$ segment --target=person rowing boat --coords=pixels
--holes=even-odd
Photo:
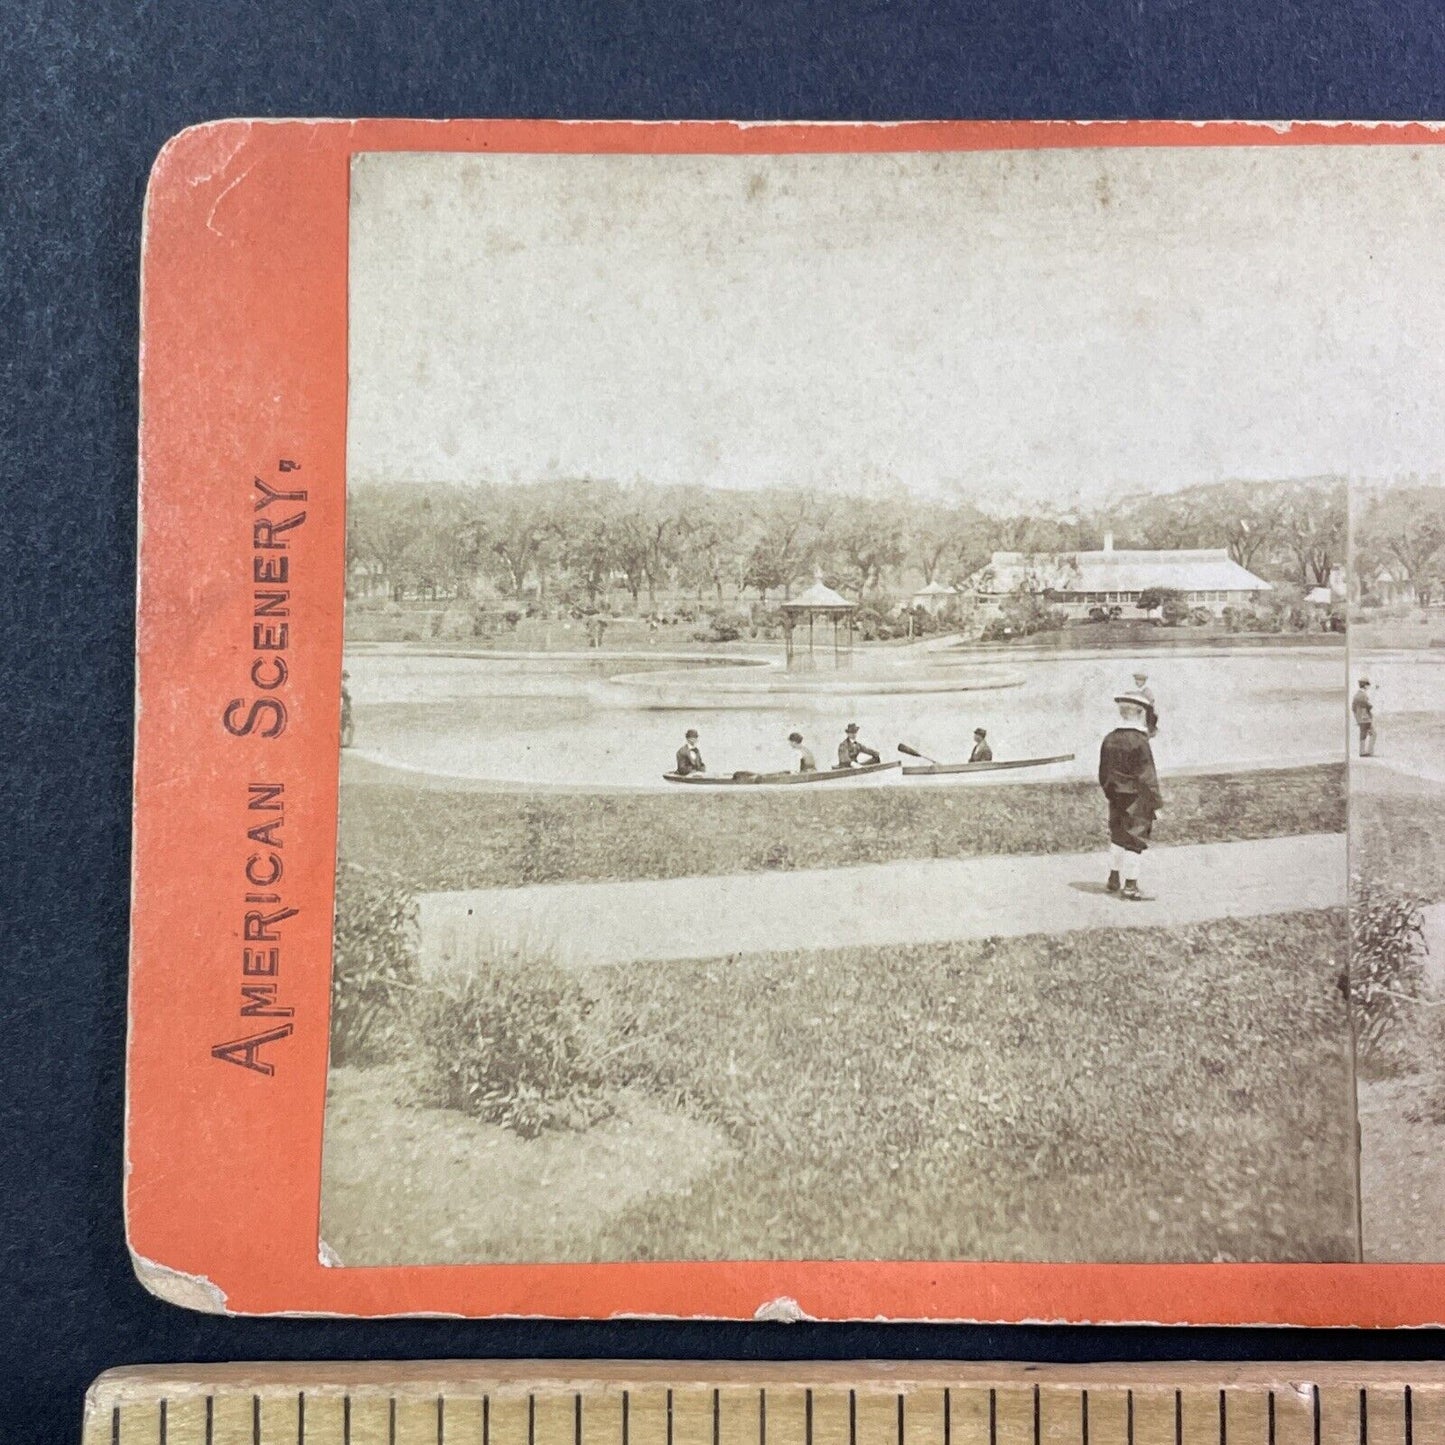
[[[980,727],[973,730],[974,743],[969,762],[974,764],[994,761],[991,747],[987,740],[986,730]]]
[[[706,768],[698,747],[698,732],[694,729],[688,729],[685,734],[684,746],[678,749],[676,756],[676,766],[675,771],[678,776],[686,777],[692,774],[705,772]]]
[[[803,773],[817,772],[817,766],[815,757],[811,750],[806,746],[802,734],[797,731],[789,734],[788,742],[793,745],[799,756],[799,763],[798,772]]]
[[[837,755],[839,767],[855,767],[864,759],[873,764],[881,762],[881,755],[875,750],[863,744],[858,740],[859,726],[855,723],[849,723],[845,729],[845,737],[839,744]]]

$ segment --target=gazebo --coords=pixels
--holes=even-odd
[[[818,619],[831,620],[834,667],[845,667],[851,660],[856,604],[825,585],[819,575],[812,586],[798,596],[780,603],[785,619],[784,630],[787,667],[816,668],[815,632]],[[805,655],[794,646],[798,626],[805,616],[807,624],[807,642]]]
[[[935,614],[941,611],[959,595],[955,587],[940,582],[935,579],[914,593],[909,600],[912,607],[920,607],[929,612]]]

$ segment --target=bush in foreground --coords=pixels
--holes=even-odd
[[[411,1014],[420,1102],[461,1111],[532,1139],[548,1128],[581,1128],[610,1116],[615,1055],[626,1048],[626,1029],[609,1017],[582,985],[544,950],[522,944],[499,944],[479,953],[464,975],[430,984],[417,995]]]
[[[389,1054],[406,1031],[409,1001],[416,982],[417,906],[413,893],[401,880],[380,871],[341,861],[337,868],[331,1016],[331,1052],[333,1064],[367,1063]]]
[[[1415,897],[1358,876],[1353,881],[1350,912],[1351,940],[1349,991],[1355,1035],[1362,1063],[1378,1063],[1387,1050],[1398,1044],[1422,993],[1425,949],[1422,902]]]

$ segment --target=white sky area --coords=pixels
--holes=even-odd
[[[852,491],[896,486],[1004,507],[1028,501],[1087,507],[1121,494],[1227,479],[1339,474],[1380,479],[1441,472],[1445,347],[1445,148],[1286,148],[739,157],[365,154],[354,161],[351,217],[349,471],[351,480],[522,481],[581,476],[737,487],[779,483]]]

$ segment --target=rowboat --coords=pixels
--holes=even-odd
[[[793,771],[764,773],[712,774],[689,774],[665,773],[663,778],[670,783],[713,786],[803,785],[864,776],[896,769],[901,764],[896,760],[858,766],[806,772]]]
[[[1070,754],[1024,759],[970,763],[910,765],[902,768],[903,776],[930,776],[980,773],[994,771],[1037,767],[1074,760],[1076,754]]]

